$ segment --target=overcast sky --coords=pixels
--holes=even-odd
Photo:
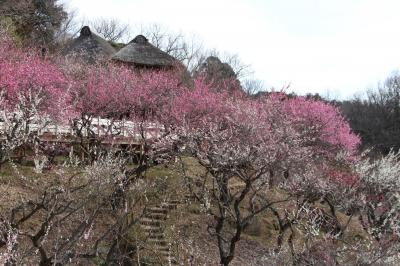
[[[347,98],[356,93],[375,86],[378,82],[400,68],[400,0],[204,0],[198,1],[186,0],[66,0],[68,8],[77,10],[79,16],[88,19],[103,17],[117,18],[133,25],[160,24],[171,30],[197,36],[206,47],[239,55],[242,61],[252,66],[255,78],[262,80],[270,87],[280,88],[287,84],[291,83],[291,90],[301,94],[308,92],[326,95],[328,91],[331,97]]]

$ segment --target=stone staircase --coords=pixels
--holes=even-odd
[[[179,204],[182,204],[183,202],[179,200],[171,200],[148,208],[143,216],[140,220],[140,224],[147,237],[148,242],[154,249],[153,251],[157,254],[159,254],[162,261],[162,265],[177,265],[178,263],[173,253],[171,247],[171,243],[167,239],[165,235],[165,231],[166,221],[169,216],[171,210],[177,209]]]

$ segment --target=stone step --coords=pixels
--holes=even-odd
[[[169,245],[167,241],[163,239],[159,240],[161,239],[151,239],[151,237],[148,241],[153,244],[159,247],[168,247],[168,245]]]
[[[156,207],[150,207],[152,208],[148,208],[147,211],[150,213],[155,213],[166,214],[166,215],[168,214],[168,210],[164,208]]]
[[[156,239],[161,240],[165,239],[165,237],[164,233],[150,233],[149,235],[149,239]]]
[[[156,250],[159,251],[161,253],[167,254],[167,255],[171,253],[171,251],[170,247],[160,247]]]
[[[163,233],[164,230],[162,228],[158,227],[151,226],[147,225],[142,225],[142,228],[146,233],[151,234],[159,233]]]
[[[164,206],[173,205],[177,205],[180,203],[172,202],[167,201],[169,202],[163,202],[158,205],[157,206],[157,207],[164,208],[166,207]]]
[[[163,203],[158,207],[168,210],[177,209],[178,205],[179,204],[171,203]]]
[[[168,218],[168,214],[170,210],[177,209],[179,205],[187,201],[187,197],[186,199],[180,200],[175,199],[153,206],[149,207],[146,211],[144,215],[140,220],[141,227],[148,237],[148,243],[152,245],[155,250],[160,254],[165,264],[171,263],[173,265],[178,265],[177,259],[173,255],[170,247],[170,243],[166,239],[163,226],[165,222],[164,221]]]
[[[170,249],[169,250],[169,246],[168,248],[159,248],[157,251],[162,255],[168,257],[168,256],[172,256],[171,253],[172,253]]]
[[[143,225],[148,225],[158,227],[162,226],[161,225],[161,221],[147,218],[141,218],[140,220],[140,224]]]
[[[146,213],[144,216],[144,218],[147,218],[155,220],[166,220],[167,218],[167,214],[161,213]]]

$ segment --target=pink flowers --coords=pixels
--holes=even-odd
[[[68,70],[68,76],[71,81],[72,86],[73,100],[76,111],[81,115],[91,115],[112,118],[121,119],[122,117],[134,119],[139,115],[142,116],[146,115],[148,120],[150,118],[156,119],[156,116],[161,114],[161,110],[170,103],[168,99],[178,90],[178,81],[174,73],[158,72],[147,72],[138,73],[126,67],[112,64],[86,66],[83,70],[80,65],[71,64]]]
[[[3,93],[6,100],[5,104],[12,108],[22,99],[29,102],[30,98],[38,96],[41,100],[39,111],[56,118],[61,118],[59,114],[64,113],[69,107],[68,81],[67,80],[57,65],[41,58],[33,51],[25,53],[15,48],[11,47],[7,41],[0,41],[0,49],[6,52],[0,54],[0,91]]]
[[[296,97],[291,99],[284,99],[282,103],[284,111],[290,115],[294,123],[298,124],[301,128],[307,125],[313,128],[313,132],[315,133],[315,137],[321,141],[330,145],[337,150],[336,148],[343,149],[350,154],[355,154],[360,143],[360,139],[357,135],[353,134],[349,125],[344,119],[338,108],[334,106],[321,101],[313,100],[308,100],[303,97]]]
[[[360,182],[360,179],[356,174],[343,171],[335,170],[333,170],[328,173],[328,175],[330,180],[334,182],[339,184],[343,184],[347,186],[353,186]]]
[[[345,152],[350,156],[354,155],[360,142],[360,138],[352,133],[348,123],[344,119],[337,108],[321,101],[309,100],[302,97],[287,98],[282,94],[271,94],[260,99],[250,99],[239,93],[230,94],[226,88],[216,90],[201,79],[195,80],[193,88],[183,86],[178,73],[159,71],[148,71],[136,72],[124,66],[110,64],[96,65],[85,65],[65,62],[55,63],[40,57],[31,51],[25,52],[11,47],[7,41],[2,41],[0,47],[8,52],[0,54],[0,90],[5,94],[6,104],[10,107],[21,101],[21,97],[29,98],[31,94],[41,97],[40,112],[55,118],[68,120],[74,115],[81,117],[86,116],[96,116],[118,120],[123,118],[128,120],[153,123],[168,126],[176,136],[185,138],[193,148],[203,152],[206,158],[211,151],[222,160],[238,163],[242,163],[246,156],[253,156],[252,162],[258,163],[260,167],[279,162],[283,168],[306,161],[314,155],[334,155],[340,152]]]

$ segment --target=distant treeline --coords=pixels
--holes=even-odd
[[[394,74],[388,78],[374,89],[369,90],[364,97],[356,97],[350,100],[342,100],[344,101],[332,100],[328,101],[341,108],[342,112],[350,124],[354,132],[358,134],[362,139],[362,149],[372,148],[377,153],[386,154],[392,149],[396,151],[400,149],[400,74]],[[320,95],[316,94],[312,95],[310,94],[306,96],[310,98],[323,99]]]
[[[354,131],[361,136],[363,143],[363,148],[373,148],[378,152],[386,154],[392,149],[396,150],[400,150],[400,75],[393,75],[388,78],[374,90],[368,91],[365,99],[356,98],[352,100],[337,102],[350,123]]]

